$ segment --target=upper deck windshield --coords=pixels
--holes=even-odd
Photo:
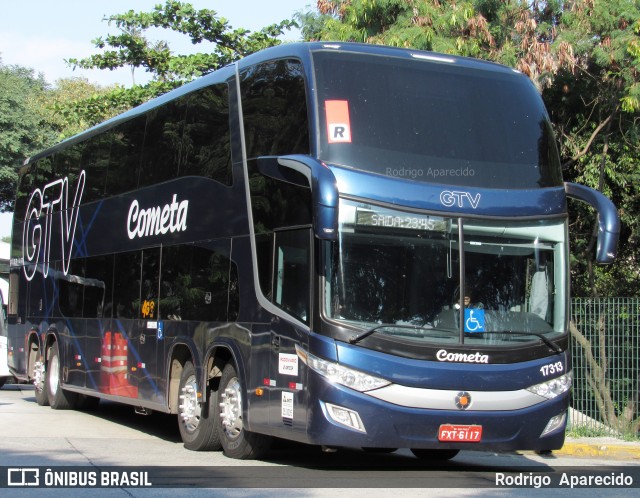
[[[314,53],[314,65],[317,87],[320,137],[319,158],[326,162],[390,176],[440,184],[496,188],[527,189],[562,185],[561,172],[557,150],[547,115],[541,99],[533,85],[524,76],[497,66],[487,65],[482,69],[470,69],[451,59],[447,62],[436,62],[415,58],[390,57],[326,51]]]
[[[403,343],[409,346],[459,344],[511,347],[554,340],[566,332],[566,226],[564,220],[531,221],[527,222],[473,220],[416,214],[383,208],[375,205],[342,200],[340,206],[339,240],[330,244],[326,259],[325,282],[325,316],[348,326],[366,331],[376,327],[374,337],[394,341],[394,351]],[[461,316],[465,324],[460,327]]]

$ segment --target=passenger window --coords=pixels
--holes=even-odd
[[[114,259],[113,255],[91,257],[86,260],[85,273],[86,284],[85,290],[83,317],[87,318],[111,318],[113,305],[113,263]]]
[[[142,275],[142,279],[140,293],[140,318],[147,320],[157,320],[158,315],[159,293],[160,265],[160,248],[153,248],[143,250]]]
[[[114,303],[113,318],[138,318],[140,306],[140,287],[141,259],[142,253],[139,251],[134,252],[117,254],[115,257],[114,280]]]
[[[188,104],[182,145],[181,150],[183,157],[180,162],[179,175],[184,176],[192,175],[206,177],[227,185],[232,185],[231,150],[229,116],[229,94],[227,84],[220,84],[199,90],[188,96]]]
[[[227,321],[230,302],[230,259],[224,254],[229,252],[228,242],[222,243],[204,243],[200,245],[175,246],[163,248],[162,265],[162,279],[160,289],[160,318],[164,320],[189,320],[213,322]]]
[[[149,112],[147,119],[143,152],[140,182],[140,187],[151,185],[172,179],[177,176],[180,164],[188,149],[188,144],[185,144],[183,135],[185,122],[186,108],[186,98],[181,98]]]
[[[116,195],[137,189],[140,169],[146,123],[146,116],[143,115],[126,122],[113,129],[112,141],[106,188],[106,195]]]
[[[105,187],[109,164],[112,135],[111,131],[106,133],[97,135],[89,139],[82,154],[81,167],[87,171],[86,183],[82,200],[82,204],[101,199],[104,197]]]
[[[58,305],[61,315],[70,318],[79,318],[83,316],[84,288],[84,260],[72,260],[69,265],[69,269],[66,275],[60,271],[53,272],[54,278],[56,280],[59,291],[58,296]]]
[[[304,322],[309,324],[310,298],[310,261],[311,231],[307,229],[276,231],[274,267],[275,268],[273,297],[274,303],[290,314]]]
[[[306,154],[310,153],[307,106],[303,65],[299,61],[289,59],[273,61],[249,67],[241,75],[241,93],[247,155],[248,158],[271,155]]]

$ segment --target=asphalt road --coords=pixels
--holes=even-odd
[[[637,496],[640,485],[640,463],[637,459],[583,458],[558,454],[544,457],[531,452],[516,453],[462,452],[450,462],[426,463],[417,459],[406,449],[389,454],[374,454],[355,450],[324,453],[317,447],[281,442],[276,445],[266,459],[258,461],[240,461],[227,458],[220,452],[193,452],[183,448],[174,416],[156,413],[146,416],[136,415],[131,407],[103,401],[94,412],[58,411],[36,405],[33,387],[24,385],[8,385],[0,390],[0,483],[2,496],[121,496],[125,497],[186,496],[330,496],[387,497],[399,492],[406,496],[528,496],[539,495],[542,487],[549,496]],[[598,476],[619,481],[598,486],[592,481]],[[81,488],[76,484],[85,483],[111,487]],[[29,488],[36,478],[39,484],[47,487]],[[590,485],[582,490],[575,487],[585,483]]]

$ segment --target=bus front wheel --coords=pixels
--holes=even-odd
[[[195,369],[192,362],[188,361],[184,365],[180,380],[180,398],[178,414],[179,429],[185,448],[196,451],[204,451],[219,450],[221,447],[217,424],[218,411],[217,406],[217,393],[213,391],[209,392],[207,398],[207,405],[203,406],[198,396],[198,388]]]
[[[228,363],[223,370],[219,388],[219,413],[218,428],[222,446],[225,455],[231,458],[240,459],[255,459],[265,454],[271,443],[271,437],[247,431],[243,424],[243,391],[234,364]]]

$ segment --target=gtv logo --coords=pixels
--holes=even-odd
[[[478,207],[481,197],[481,193],[477,193],[474,197],[470,192],[456,191],[442,191],[440,195],[440,201],[444,206],[449,207],[457,206],[458,207],[464,207],[467,202],[474,210]]]
[[[23,246],[24,274],[28,281],[32,280],[37,270],[37,265],[41,262],[43,276],[47,277],[49,269],[52,233],[57,232],[60,236],[60,247],[62,263],[62,270],[65,275],[68,273],[79,210],[85,184],[86,173],[83,169],[78,176],[74,197],[70,199],[69,192],[70,188],[68,177],[54,181],[45,185],[43,189],[37,188],[32,192],[27,207],[25,218],[25,226],[23,236]]]

